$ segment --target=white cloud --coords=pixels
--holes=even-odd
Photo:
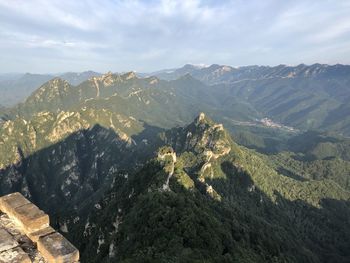
[[[8,53],[12,52],[14,61],[17,56],[25,57],[29,62],[37,63],[38,56],[47,61],[50,55],[60,61],[52,70],[65,71],[65,60],[75,61],[76,70],[79,70],[79,60],[84,66],[90,58],[91,68],[97,70],[121,70],[132,69],[140,71],[178,66],[190,60],[196,63],[217,63],[238,65],[253,64],[277,64],[284,63],[291,64],[301,62],[324,62],[322,50],[328,49],[328,61],[350,62],[350,55],[346,55],[344,47],[342,53],[336,51],[335,41],[340,45],[350,42],[349,30],[350,26],[350,6],[347,0],[330,1],[292,0],[281,1],[277,0],[254,0],[250,1],[238,0],[216,1],[212,0],[143,0],[107,0],[103,1],[91,0],[80,1],[56,0],[0,0],[0,60],[9,59]],[[19,64],[19,68],[7,69],[4,65],[15,65],[6,62],[0,67],[0,71],[28,71]]]

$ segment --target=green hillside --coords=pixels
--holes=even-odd
[[[304,130],[313,129],[319,129],[336,132],[348,136],[350,135],[349,103],[350,93],[350,67],[346,65],[328,65],[316,64],[308,66],[303,64],[294,67],[282,65],[273,67],[263,66],[251,66],[234,68],[229,66],[214,65],[208,67],[200,68],[188,65],[171,72],[159,72],[154,73],[161,78],[168,79],[175,79],[184,74],[189,74],[209,85],[213,85],[213,96],[218,98],[221,102],[223,107],[230,106],[225,103],[231,100],[238,100],[248,104],[263,117],[268,117],[277,122]]]
[[[131,72],[122,75],[110,73],[89,79],[76,87],[59,78],[47,82],[29,96],[25,102],[4,110],[0,127],[0,153],[0,173],[0,195],[18,190],[51,215],[51,220],[80,250],[83,262],[349,262],[350,211],[349,172],[349,140],[341,136],[317,131],[297,132],[281,127],[269,127],[253,122],[258,113],[248,102],[227,98],[225,105],[215,89],[227,89],[225,85],[208,86],[188,75],[168,82],[154,77],[139,78]],[[209,117],[215,116],[225,124],[218,124]],[[210,114],[199,113],[204,109]]]
[[[349,213],[349,193],[330,180],[319,180],[299,181],[279,174],[262,158],[255,153],[234,143],[227,132],[207,118],[202,115],[187,127],[169,130],[162,136],[167,146],[159,149],[157,158],[150,161],[136,173],[126,178],[117,174],[115,187],[82,219],[75,223],[69,218],[69,236],[81,247],[82,259],[88,262],[107,262],[111,261],[130,262],[318,262],[346,262],[349,256],[346,249],[348,245],[349,223],[345,215]],[[172,171],[168,188],[164,186]],[[340,209],[344,214],[334,213],[334,209]],[[331,241],[336,243],[331,247],[326,245]],[[80,235],[83,231],[86,238],[82,240]]]

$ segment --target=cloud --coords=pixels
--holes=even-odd
[[[292,0],[281,1],[275,0],[254,0],[250,1],[238,0],[217,1],[211,0],[107,0],[103,1],[91,0],[78,1],[58,0],[47,1],[43,0],[0,0],[0,58],[3,62],[0,66],[0,72],[17,71],[60,71],[92,69],[102,71],[120,71],[129,70],[148,71],[179,66],[189,61],[208,64],[215,63],[235,65],[260,64],[291,64],[320,62],[325,63],[350,63],[350,54],[346,53],[346,46],[350,41],[350,6],[347,0],[332,1]],[[324,49],[329,53],[324,56]]]

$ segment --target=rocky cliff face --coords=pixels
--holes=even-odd
[[[134,132],[142,130],[142,124],[134,119],[107,111],[90,109],[83,109],[79,111],[61,111],[57,114],[49,112],[41,112],[35,115],[29,121],[19,117],[13,121],[6,121],[0,130],[1,137],[0,142],[0,151],[4,153],[0,157],[0,179],[1,183],[0,192],[5,193],[16,191],[21,191],[44,207],[51,210],[64,209],[67,205],[73,207],[87,197],[96,194],[101,197],[103,189],[109,189],[115,173],[120,170],[127,169],[136,169],[138,161],[137,154],[132,157],[132,152],[138,147],[142,147],[142,142],[138,146],[131,136]]]

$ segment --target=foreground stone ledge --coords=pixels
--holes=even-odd
[[[79,259],[79,251],[66,239],[59,233],[56,232],[40,238],[37,243],[38,249],[43,256],[51,263],[60,263],[77,262]]]
[[[32,263],[31,259],[30,258],[20,247],[17,247],[12,249],[4,251],[0,253],[0,263]]]
[[[26,204],[30,204],[30,201],[27,199],[21,194],[17,192],[1,197],[0,198],[0,210],[5,213],[9,215],[9,216],[13,214],[15,209]]]
[[[47,214],[46,214],[36,206],[19,193],[13,193],[0,198],[0,210],[4,212],[21,226],[25,231],[27,233],[33,232],[49,226],[49,218]]]
[[[28,200],[19,192],[0,197],[0,263],[23,263],[32,262],[33,255],[38,255],[42,258],[41,262],[45,260],[50,263],[71,263],[79,261],[79,251],[66,239],[49,225],[49,216]],[[23,243],[23,238],[28,240],[30,249]]]

